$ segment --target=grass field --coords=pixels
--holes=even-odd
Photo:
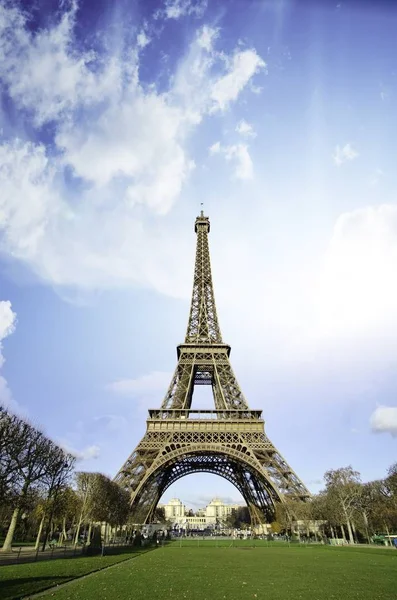
[[[48,597],[57,600],[128,600],[132,598],[139,600],[171,598],[175,600],[266,600],[329,600],[334,599],[353,600],[397,600],[397,550],[361,547],[295,546],[280,545],[267,547],[263,544],[240,543],[230,547],[230,543],[193,541],[188,544],[184,541],[181,547],[177,541],[163,548],[157,548],[83,579],[77,580],[57,590],[52,588]],[[2,599],[18,598],[35,592],[50,584],[55,584],[98,568],[107,559],[107,564],[125,559],[125,556],[115,556],[64,560],[0,568],[0,586]]]
[[[119,563],[127,559],[136,558],[143,552],[138,551],[122,553],[116,555],[88,557],[81,557],[65,559],[59,559],[21,564],[0,566],[0,600],[9,600],[24,597],[50,587],[55,586],[105,567]]]

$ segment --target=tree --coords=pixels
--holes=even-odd
[[[275,514],[276,512],[276,520],[280,525],[282,530],[288,532],[292,532],[293,528],[293,521],[296,520],[295,515],[295,505],[296,501],[286,496],[284,496],[283,502],[277,504]]]
[[[67,529],[71,529],[81,509],[80,500],[75,491],[70,486],[66,486],[60,490],[57,496],[54,513],[54,519],[56,523],[61,531],[60,542],[67,539]]]
[[[325,491],[323,491],[313,497],[312,504],[312,512],[314,520],[319,520],[326,521],[329,527],[332,538],[335,538],[335,530],[340,524],[343,519],[343,517],[339,503],[335,495],[329,494]]]
[[[370,505],[367,509],[369,513],[369,521],[373,531],[384,531],[387,533],[397,527],[397,513],[396,500],[387,477],[385,480],[378,480],[371,483],[373,491]]]
[[[397,504],[397,462],[390,466],[388,470],[388,474],[385,481],[386,485],[388,488],[390,493],[394,498],[394,499]]]
[[[310,535],[310,528],[314,519],[314,514],[313,505],[312,501],[308,501],[304,502],[300,500],[296,500],[292,505],[292,511],[298,526],[298,535],[300,532],[300,527],[299,529],[300,522],[303,523],[304,529],[305,527],[307,537],[311,536]]]
[[[390,507],[391,517],[393,522],[392,526],[397,528],[397,463],[395,463],[388,469],[388,473],[383,486],[384,491],[388,498]]]
[[[40,431],[21,419],[10,416],[10,420],[15,428],[15,440],[9,437],[4,451],[7,457],[2,463],[8,465],[8,480],[12,475],[13,488],[15,495],[14,508],[6,537],[3,546],[3,551],[10,551],[20,512],[23,507],[30,489],[44,480],[46,476],[54,470],[54,466],[62,456],[65,461],[67,455]]]
[[[280,533],[282,529],[281,524],[276,521],[273,521],[271,524],[271,529],[272,533],[277,534],[279,534]]]
[[[245,528],[251,524],[251,519],[249,510],[247,506],[241,506],[236,509],[232,509],[231,513],[225,519],[225,523],[228,527],[240,529]]]
[[[42,483],[45,487],[47,491],[46,505],[41,524],[43,526],[48,509],[49,517],[44,537],[42,549],[44,551],[50,530],[52,526],[52,522],[57,503],[57,500],[61,489],[65,487],[69,480],[76,460],[74,456],[65,452],[60,448],[54,446],[51,456],[51,460],[47,471],[42,479]],[[39,534],[37,539],[39,540]]]
[[[374,509],[379,515],[379,502],[381,502],[381,497],[379,484],[376,481],[363,484],[361,496],[359,498],[357,519],[359,524],[363,528],[368,544],[371,540],[371,533],[373,533],[373,524],[376,517],[374,513]]]
[[[91,506],[94,500],[94,492],[95,480],[99,474],[95,473],[79,472],[76,475],[76,492],[80,502],[80,511],[77,522],[74,543],[77,544],[79,539],[80,528],[83,522],[87,521],[91,511]]]
[[[341,519],[341,526],[344,521],[348,529],[349,539],[350,543],[354,543],[353,530],[353,518],[355,513],[359,507],[360,498],[362,494],[362,486],[359,472],[353,470],[351,466],[327,471],[324,476],[326,484],[326,490],[329,502],[334,504],[334,511],[338,513],[338,508],[340,509]]]
[[[120,527],[125,524],[126,524],[130,510],[130,494],[116,483],[108,479],[106,483],[106,491],[108,498],[108,512],[106,520],[111,526]]]
[[[0,498],[1,502],[8,500],[17,487],[19,466],[16,459],[23,451],[28,441],[31,431],[31,426],[15,415],[8,412],[4,407],[0,406]]]
[[[129,512],[130,500],[129,494],[116,483],[112,481],[101,473],[92,473],[80,472],[76,474],[77,492],[81,503],[81,507],[75,534],[75,543],[77,543],[81,525],[89,525],[87,541],[89,543],[92,526],[94,522],[105,523],[114,527],[124,525],[127,521]]]

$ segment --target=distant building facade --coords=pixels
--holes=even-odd
[[[163,505],[158,505],[164,507],[165,517],[167,520],[172,521],[176,519],[184,518],[186,514],[186,506],[178,499],[171,499],[167,504]]]
[[[224,526],[228,517],[233,511],[244,505],[242,504],[230,504],[224,503],[220,498],[214,498],[205,508],[201,508],[197,510],[196,514],[192,514],[180,500],[175,498],[166,503],[158,506],[164,508],[165,518],[171,523],[173,527],[180,529],[196,529],[200,530],[211,529]]]
[[[244,505],[238,504],[226,504],[218,498],[214,498],[207,506],[205,509],[205,515],[209,522],[215,523],[218,522],[224,522],[231,514],[233,510],[235,510]]]

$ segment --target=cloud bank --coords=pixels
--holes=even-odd
[[[1,251],[22,262],[44,281],[56,286],[72,286],[82,289],[99,289],[137,284],[167,292],[173,287],[157,279],[158,266],[155,257],[175,253],[167,228],[160,220],[172,209],[196,163],[189,151],[189,141],[204,119],[212,115],[220,116],[236,102],[254,76],[264,70],[265,63],[254,49],[237,48],[229,53],[217,48],[218,31],[208,26],[199,27],[163,90],[154,83],[143,82],[140,77],[141,51],[151,40],[142,29],[134,41],[113,53],[105,43],[100,50],[85,50],[76,42],[74,31],[78,7],[73,3],[64,11],[59,20],[38,31],[29,29],[28,17],[16,6],[0,3],[0,77],[3,87],[21,120],[28,119],[37,133],[28,140],[24,131],[8,135],[0,145],[0,211]],[[200,12],[206,2],[172,1],[164,5],[169,19]],[[229,148],[227,157],[237,161],[236,175],[246,179],[250,169],[250,160],[243,145]]]

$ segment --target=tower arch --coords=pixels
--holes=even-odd
[[[134,502],[138,521],[144,523],[150,522],[153,518],[158,502],[168,488],[179,479],[194,473],[204,472],[218,475],[233,484],[243,497],[249,509],[253,523],[258,523],[262,521],[258,515],[265,515],[267,523],[274,520],[275,504],[283,501],[283,496],[253,457],[249,457],[239,450],[231,451],[227,448],[221,448],[215,451],[210,447],[203,447],[202,445],[198,448],[189,448],[181,447],[168,452],[147,472],[134,492]]]

